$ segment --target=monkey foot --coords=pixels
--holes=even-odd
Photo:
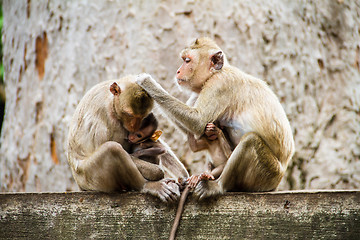
[[[213,175],[209,173],[205,172],[206,173],[202,173],[199,175],[193,175],[186,180],[188,181],[186,181],[190,188],[193,189],[197,186],[200,181],[204,181],[213,180],[215,179]]]
[[[146,182],[141,192],[150,194],[160,198],[163,202],[173,202],[177,201],[180,196],[180,192],[179,187],[174,181],[166,179],[163,179],[163,180],[151,182],[151,181]]]
[[[222,188],[221,187],[217,181],[204,181],[204,180],[199,182],[194,191],[194,195],[200,200],[210,197],[222,194],[223,192]]]

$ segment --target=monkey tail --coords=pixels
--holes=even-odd
[[[184,209],[184,205],[188,195],[190,191],[190,187],[187,185],[184,190],[182,194],[181,195],[178,206],[175,218],[173,224],[170,234],[169,240],[174,240],[176,235],[177,230],[179,225],[182,213]]]

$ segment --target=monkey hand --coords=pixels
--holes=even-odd
[[[201,181],[204,180],[215,180],[215,178],[211,173],[205,172],[201,174],[200,173],[200,177],[199,175]]]
[[[144,188],[140,191],[143,193],[148,193],[154,196],[158,197],[164,202],[173,202],[177,200],[180,196],[179,186],[174,182],[176,181],[169,181],[169,179],[162,179],[162,180],[154,182],[149,181],[145,183]]]
[[[218,181],[200,181],[198,185],[196,187],[194,191],[194,195],[200,200],[210,197],[222,194],[224,192],[222,188],[219,184]]]
[[[142,73],[136,76],[136,83],[141,86],[144,82],[154,80],[152,81],[156,81],[151,77],[151,75],[147,73]]]
[[[151,75],[146,73],[143,73],[136,76],[136,83],[140,86],[144,88],[146,91],[148,87],[156,86],[154,87],[158,88],[162,88]]]
[[[204,134],[207,136],[207,139],[212,140],[216,140],[218,138],[218,134],[219,130],[216,126],[216,125],[212,123],[208,123],[206,126]]]
[[[211,174],[206,172],[199,175],[193,175],[187,179],[187,182],[190,188],[192,189],[196,187],[200,181],[214,180],[216,178]]]

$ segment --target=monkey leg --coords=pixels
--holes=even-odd
[[[156,181],[160,180],[164,178],[164,172],[162,168],[157,164],[152,163],[133,157],[133,160],[138,169],[144,178],[151,181]]]
[[[146,181],[131,158],[119,143],[111,141],[108,141],[100,146],[91,156],[83,160],[80,160],[76,172],[76,180],[81,189],[109,192],[127,189],[130,190],[140,190]]]
[[[253,132],[251,132],[244,135],[241,139],[237,147],[235,148],[227,162],[219,178],[215,181],[201,181],[195,189],[195,194],[200,198],[208,197],[222,193],[226,191],[270,191],[275,189],[280,182],[284,174],[285,170],[277,158],[259,135]]]
[[[186,181],[191,189],[195,188],[198,183],[203,180],[215,180],[215,178],[211,173],[205,172],[198,175],[193,175],[189,177]]]
[[[129,155],[118,142],[108,141],[100,146],[93,155],[83,160],[79,160],[79,164],[74,174],[75,179],[81,189],[106,192],[110,192],[122,190],[134,190],[149,193],[160,198],[163,201],[171,201],[175,200],[180,196],[179,187],[175,184],[167,184],[167,180],[163,179],[159,181],[147,181],[142,175]]]

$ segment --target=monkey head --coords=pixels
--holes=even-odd
[[[135,132],[130,132],[128,135],[128,139],[130,143],[139,143],[144,141],[148,139],[151,139],[155,141],[158,139],[152,139],[154,134],[156,134],[159,132],[157,131],[156,131],[158,127],[158,122],[153,113],[151,113],[146,117],[144,118],[142,122],[139,130]]]
[[[150,113],[153,107],[153,100],[140,86],[135,83],[128,83],[122,90],[120,87],[115,81],[110,87],[110,92],[114,95],[113,104],[114,113],[116,117],[123,125],[126,130],[130,132],[134,132],[138,131],[141,125],[142,120]]]
[[[179,85],[188,88],[193,91],[199,93],[201,90],[205,82],[215,73],[219,71],[223,68],[224,63],[226,62],[226,58],[224,54],[214,41],[209,38],[204,37],[197,39],[191,46],[186,48],[180,53],[180,57],[182,58],[183,62],[177,71],[176,78]]]

